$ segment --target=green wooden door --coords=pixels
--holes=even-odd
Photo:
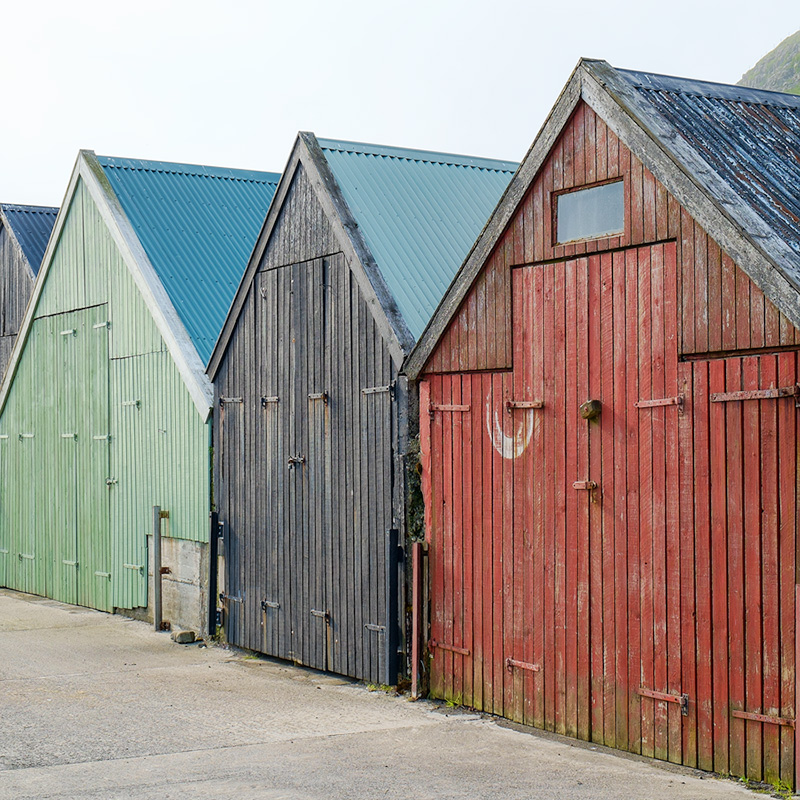
[[[44,486],[54,507],[42,510],[48,524],[42,526],[52,558],[52,578],[48,592],[40,591],[63,601],[108,611],[112,611],[109,499],[109,406],[107,309],[105,305],[74,312],[55,315],[40,326],[40,335],[49,339],[52,384],[55,388],[54,426],[45,415],[39,418],[37,435],[53,449],[42,452]],[[24,441],[20,439],[22,445],[20,458],[24,458]]]

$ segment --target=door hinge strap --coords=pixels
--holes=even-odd
[[[648,408],[670,406],[677,406],[679,413],[683,413],[685,397],[683,393],[673,397],[650,399],[640,399],[633,404],[637,408]]]
[[[131,570],[142,571],[144,570],[144,566],[142,565],[131,564],[127,563],[123,563],[123,568]]]
[[[78,561],[74,560],[62,560],[62,564],[69,566],[78,567]]]
[[[508,400],[506,403],[506,409],[509,414],[516,409],[540,409],[544,407],[544,400]]]
[[[370,387],[361,389],[362,394],[367,395],[379,393],[391,393],[393,387],[390,383],[390,385]]]
[[[261,396],[261,407],[266,408],[268,404],[279,403],[279,396]]]
[[[31,560],[35,560],[35,555],[32,554],[20,553],[19,556],[20,559]]]
[[[109,441],[110,443],[111,438],[111,434],[105,434],[103,435],[97,435],[93,436],[93,440],[102,441]]]
[[[776,399],[786,397],[794,397],[800,401],[800,385],[794,385],[792,386],[782,387],[759,390],[739,391],[724,393],[714,393],[710,394],[710,402],[724,402],[754,400],[771,399]]]
[[[61,436],[62,439],[71,439],[75,441],[77,441],[78,437],[78,433],[62,433]]]
[[[9,554],[10,551],[9,550],[4,548],[0,548],[0,554]]]
[[[429,413],[432,417],[435,412],[467,412],[471,409],[469,405],[447,404],[437,404],[431,403],[429,406]]]
[[[105,578],[110,580],[111,578],[111,572],[95,571],[94,574],[95,576]]]
[[[738,710],[732,710],[730,714],[734,717],[752,721],[788,726],[794,728],[795,726],[795,720],[793,719],[766,715]]]
[[[271,609],[280,609],[280,603],[274,601],[270,601],[265,599],[261,601],[261,607],[264,612],[266,612],[268,608]]]
[[[514,667],[525,670],[537,672],[541,670],[541,665],[522,661],[511,658],[506,658],[506,668],[510,673]]]
[[[452,652],[463,655],[468,656],[472,653],[469,649],[452,645],[440,643],[436,639],[431,639],[428,643],[429,649],[439,649]]]
[[[34,438],[35,434],[33,433],[21,433],[20,432],[19,437],[20,440],[25,439],[30,439]]]
[[[97,323],[93,325],[93,329],[99,329],[103,328],[106,329],[110,328],[112,322],[108,321],[104,321],[106,322]]]
[[[364,626],[366,630],[377,632],[385,632],[386,629],[385,626],[374,624],[365,624]]]
[[[596,489],[598,485],[595,481],[586,480],[584,481],[575,481],[572,485],[574,489],[579,490],[592,490]]]
[[[328,402],[328,392],[319,392],[317,393],[310,393],[307,395],[309,400],[322,400],[326,405]]]
[[[71,335],[76,336],[77,334],[77,330],[73,328],[74,329],[68,329],[60,331],[60,335],[63,336],[67,336]]]
[[[680,707],[682,716],[688,716],[689,695],[685,693],[681,694],[674,694],[658,692],[640,687],[638,690],[639,695],[657,700],[677,703]]]
[[[243,397],[227,397],[221,396],[219,402],[221,407],[225,404],[238,403],[243,403]]]
[[[135,400],[121,401],[121,406],[126,407],[134,407],[140,410],[141,406],[141,400],[137,399]]]

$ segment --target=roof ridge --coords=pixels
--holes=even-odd
[[[425,150],[342,140],[319,138],[317,140],[322,150],[327,150],[385,157],[416,162],[439,164],[450,166],[460,166],[499,172],[514,172],[518,166],[517,162],[451,153]]]
[[[789,93],[740,85],[670,75],[618,68],[614,68],[625,80],[639,90],[651,92],[658,91],[668,91],[696,97],[709,97],[759,105],[767,105],[794,108],[800,107],[800,96]]]
[[[185,175],[189,177],[197,177],[265,184],[277,184],[281,174],[262,170],[252,170],[240,168],[160,161],[125,157],[97,155],[97,158],[103,168],[159,173]]]
[[[58,207],[45,206],[41,205],[20,204],[10,203],[0,203],[0,208],[6,209],[23,211],[27,213],[42,213],[52,215],[56,215],[60,211]]]

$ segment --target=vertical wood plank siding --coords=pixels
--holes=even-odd
[[[387,653],[390,629],[399,622],[388,617],[386,546],[387,532],[402,525],[402,504],[395,510],[398,404],[406,400],[387,391],[361,391],[392,385],[398,372],[315,194],[300,166],[239,318],[215,384],[217,422],[214,429],[216,502],[225,533],[226,635],[234,644],[311,666],[384,684],[396,680],[396,657]]]
[[[7,364],[33,287],[33,278],[24,255],[4,225],[0,224],[0,377],[4,372]]]
[[[794,728],[795,708],[795,608],[798,466],[795,397],[712,403],[712,394],[790,386],[800,382],[799,334],[587,106],[580,104],[427,365],[421,396],[458,410],[433,412],[425,445],[431,464],[426,486],[431,582],[432,694],[528,724],[665,760],[760,780],[794,782]],[[553,245],[553,192],[618,177],[625,180],[625,235],[564,246]],[[592,398],[601,403],[597,419],[581,419],[577,406]],[[684,404],[637,407],[636,402],[680,397]],[[679,703],[652,697],[653,693],[688,697],[685,716]],[[509,401],[542,400],[539,409],[508,408]],[[741,712],[766,716],[776,723],[738,717]]]
[[[170,511],[164,535],[207,542],[210,500],[209,425],[201,419],[129,272],[85,187],[79,182],[37,307],[35,319],[0,422],[0,467],[5,478],[0,489],[0,573],[3,585],[73,603],[104,609],[147,606],[147,541],[153,504]]]

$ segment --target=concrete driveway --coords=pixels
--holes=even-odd
[[[514,730],[487,719],[421,701],[416,703],[342,679],[216,647],[178,645],[139,622],[0,589],[0,799],[124,798],[128,800],[195,798],[221,800],[335,798],[430,798],[575,799],[676,800],[756,797],[736,783],[617,754],[548,735]]]

